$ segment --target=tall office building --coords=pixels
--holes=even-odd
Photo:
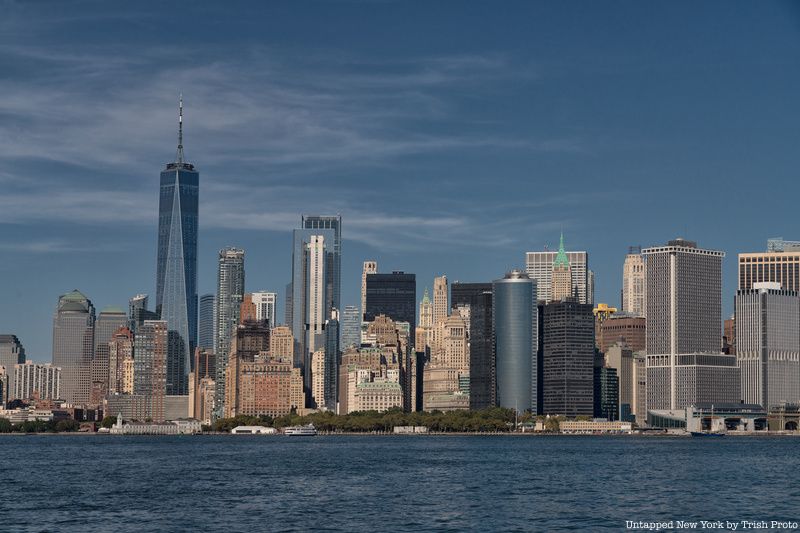
[[[440,321],[446,319],[449,314],[448,297],[448,281],[446,275],[442,275],[434,278],[433,291],[433,326],[438,325]]]
[[[199,175],[193,165],[184,161],[182,122],[182,98],[180,99],[178,145],[175,162],[167,164],[160,176],[160,192],[158,234],[156,296],[156,311],[161,319],[167,322],[169,330],[166,385],[168,395],[184,395],[188,393],[188,376],[197,339],[197,317],[198,313],[197,280],[198,209]]]
[[[329,255],[327,257],[325,285],[327,287],[328,299],[326,303],[327,313],[333,308],[340,309],[341,273],[342,231],[341,227],[342,223],[341,215],[329,216],[315,216],[303,215],[301,218],[301,227],[306,230],[329,230],[333,232],[333,238],[328,245],[326,251]]]
[[[137,396],[137,401],[133,402],[135,406],[133,417],[143,421],[149,418],[156,422],[165,420],[165,397],[167,393],[168,336],[171,332],[166,321],[152,321],[148,320],[141,325],[134,341],[133,380],[133,394]]]
[[[277,294],[273,292],[260,291],[251,293],[252,302],[255,306],[255,319],[259,321],[268,321],[271,328],[277,326],[276,319],[276,310]]]
[[[571,266],[564,247],[564,240],[562,231],[560,238],[559,248],[552,265],[551,284],[551,292],[550,299],[553,301],[561,301],[562,299],[572,297],[574,293]]]
[[[416,313],[416,279],[415,274],[407,273],[400,271],[395,271],[390,274],[386,273],[367,274],[366,287],[366,308],[364,321],[371,322],[379,315],[384,315],[396,322],[407,322],[410,326],[410,342],[415,342]]]
[[[621,310],[624,312],[636,317],[645,317],[646,309],[645,282],[645,265],[644,258],[641,253],[641,246],[637,247],[630,247],[625,259],[623,267],[622,293]]]
[[[221,416],[230,417],[241,414],[240,409],[242,397],[250,397],[249,401],[258,400],[254,396],[257,391],[252,388],[259,385],[255,382],[249,382],[244,376],[255,377],[263,368],[244,371],[248,363],[252,364],[264,360],[269,349],[270,341],[270,330],[266,322],[252,321],[241,325],[237,325],[231,334],[231,345],[225,373],[225,394]],[[218,372],[219,377],[224,375]],[[262,393],[267,392],[262,389]]]
[[[495,405],[495,370],[493,344],[492,283],[466,283],[454,282],[451,286],[451,305],[453,309],[469,307],[469,372],[470,408],[475,410],[488,408]]]
[[[587,303],[594,304],[595,300],[595,275],[594,271],[590,269],[587,274]]]
[[[199,312],[199,325],[198,346],[205,349],[215,350],[215,343],[214,343],[216,327],[215,320],[215,305],[216,299],[214,294],[205,294],[200,297]]]
[[[768,239],[767,252],[757,253],[739,253],[738,258],[738,290],[748,290],[753,288],[755,283],[768,282],[778,282],[783,289],[800,293],[800,243],[793,241],[785,241],[781,238]]]
[[[529,409],[534,413],[538,411],[537,399],[538,395],[537,384],[538,367],[537,362],[538,334],[537,283],[520,270],[511,270],[504,278],[493,281],[492,311],[496,373],[496,401],[499,406],[514,409],[521,412]]]
[[[664,245],[641,250],[646,259],[646,330],[648,410],[683,409],[685,399],[693,396],[685,389],[691,385],[679,377],[679,373],[687,379],[698,376],[702,379],[709,379],[702,369],[698,372],[696,365],[707,367],[711,373],[717,370],[727,374],[728,360],[719,359],[721,348],[721,275],[724,252],[699,248],[695,242],[676,238]],[[718,383],[695,383],[697,387],[709,389],[727,384],[727,379]],[[721,393],[720,398],[729,398],[729,394]],[[692,367],[679,372],[677,367]],[[699,357],[682,357],[696,354],[703,354]]]
[[[623,343],[618,343],[611,346],[604,353],[604,362],[606,367],[615,369],[618,380],[618,410],[620,420],[629,421],[635,421],[635,411],[636,401],[635,394],[637,386],[637,381],[634,352],[630,347]]]
[[[122,308],[108,307],[101,311],[95,323],[94,342],[94,352],[90,367],[90,395],[89,404],[94,405],[101,405],[108,392],[110,372],[110,343],[114,334],[118,329],[127,327],[129,321],[128,316]]]
[[[77,290],[60,296],[53,322],[53,365],[62,369],[61,391],[64,401],[75,404],[86,404],[89,400],[91,386],[90,366],[94,350],[95,308],[87,297]]]
[[[10,397],[15,389],[14,380],[14,369],[16,364],[25,364],[25,350],[21,342],[16,335],[10,334],[0,334],[0,367],[5,367],[8,378],[8,382],[6,392]],[[6,405],[2,404],[0,408],[4,409]]]
[[[216,393],[216,408],[221,415],[225,397],[225,389],[226,383],[225,376],[231,344],[232,337],[239,323],[239,315],[245,287],[244,250],[229,247],[220,250],[218,261],[218,276],[216,302],[216,315],[215,320],[217,337],[215,341],[216,369],[215,381]]]
[[[542,251],[540,252],[526,252],[526,271],[529,277],[537,281],[537,292],[539,300],[545,302],[553,301],[553,267],[558,251]],[[571,296],[577,292],[579,303],[589,303],[588,274],[588,253],[584,251],[564,251],[570,266],[571,281],[572,287]]]
[[[9,399],[32,399],[36,397],[43,400],[55,400],[60,399],[61,369],[49,364],[42,364],[26,361],[25,363],[15,365],[13,369],[14,379],[14,388],[9,395]]]
[[[313,351],[309,345],[309,339],[316,347],[319,343],[325,320],[329,315],[333,299],[333,288],[329,271],[335,263],[334,245],[337,233],[335,229],[327,228],[293,230],[292,276],[291,289],[291,303],[287,302],[287,319],[295,340],[294,361],[295,366],[303,366],[306,375],[309,371],[310,355]],[[307,217],[303,217],[304,225]]]
[[[338,383],[338,374],[340,359],[339,329],[340,329],[339,313],[337,309],[333,309],[329,318],[326,322],[325,329],[324,364],[324,407],[329,410],[335,411],[337,403]]]
[[[352,346],[358,347],[360,345],[361,329],[361,313],[358,306],[348,305],[343,310],[341,322],[341,346],[342,350],[346,349]]]
[[[125,387],[123,386],[126,361],[133,359],[133,348],[134,336],[131,330],[126,327],[121,327],[114,332],[108,344],[109,355],[108,364],[108,386],[107,390],[108,394],[121,393]]]
[[[543,401],[542,414],[573,416],[581,415],[593,416],[594,411],[594,318],[591,304],[580,304],[573,298],[567,298],[559,302],[551,302],[543,307],[543,346],[542,364]]]
[[[361,291],[361,308],[362,320],[366,312],[366,280],[368,274],[373,274],[377,273],[377,261],[371,260],[367,260],[369,261],[364,261],[362,270]]]
[[[775,282],[755,282],[753,289],[736,291],[736,355],[741,371],[742,400],[749,404],[758,404],[767,409],[788,403],[795,404],[800,403],[800,309],[800,298],[797,292],[780,289],[780,284]]]

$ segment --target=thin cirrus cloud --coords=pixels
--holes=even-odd
[[[117,50],[59,50],[5,45],[0,51],[6,62],[25,64],[30,73],[20,79],[0,78],[0,137],[0,180],[11,185],[0,201],[0,224],[42,222],[151,224],[155,219],[154,192],[141,186],[170,155],[169,145],[175,145],[176,92],[186,90],[186,157],[199,163],[205,182],[201,205],[204,227],[285,231],[295,225],[298,213],[308,210],[307,186],[327,173],[386,165],[408,155],[476,149],[560,152],[583,151],[578,140],[507,138],[474,132],[460,134],[428,133],[417,125],[455,119],[452,106],[441,90],[467,84],[479,91],[487,83],[514,76],[537,79],[533,70],[515,68],[502,56],[435,57],[374,66],[346,56],[315,52],[303,54],[299,67],[292,52],[254,49],[241,60],[199,59],[203,51],[172,48],[145,51],[134,57],[119,54]],[[325,191],[326,209],[348,217],[348,238],[376,246],[386,241],[387,231],[394,232],[409,248],[474,242],[478,229],[486,245],[507,245],[502,213],[489,224],[455,211],[408,217],[386,203],[370,209],[354,197],[370,193],[340,184]],[[20,162],[65,165],[84,178],[46,183],[19,170]],[[247,190],[247,196],[219,194],[227,189]],[[259,183],[254,187],[251,169],[258,169]],[[303,181],[297,185],[285,185],[286,179]],[[281,206],[265,214],[264,205]]]

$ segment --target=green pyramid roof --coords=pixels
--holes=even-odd
[[[560,242],[559,249],[552,267],[569,268],[570,264],[564,248],[564,242],[563,231],[560,237]]]

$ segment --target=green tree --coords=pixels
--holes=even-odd
[[[13,431],[13,426],[9,420],[5,418],[0,418],[0,433],[9,433]]]
[[[105,416],[101,422],[101,427],[106,428],[111,428],[117,421],[117,417],[115,416]]]
[[[66,419],[57,421],[54,428],[58,432],[72,432],[80,430],[80,423],[75,420],[71,419]]]

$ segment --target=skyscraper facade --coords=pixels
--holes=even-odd
[[[766,282],[778,282],[783,289],[800,293],[800,243],[789,241],[785,241],[781,238],[768,239],[767,252],[753,253],[742,253],[738,255],[738,290],[747,290],[752,289],[755,283]]]
[[[341,275],[342,229],[342,220],[340,215],[330,216],[303,215],[301,218],[301,228],[309,230],[317,230],[324,229],[333,231],[332,247],[329,243],[328,248],[329,255],[326,258],[327,263],[326,268],[325,286],[329,287],[328,294],[329,301],[327,303],[328,311],[332,308],[340,309]]]
[[[707,362],[709,367],[726,368],[728,363],[707,357],[679,358],[683,355],[696,354],[721,354],[721,269],[724,252],[699,248],[695,242],[679,239],[669,241],[666,245],[644,249],[642,253],[646,258],[646,307],[647,324],[646,329],[648,409],[680,409],[684,407],[678,400],[678,366],[694,365],[698,361]]]
[[[447,318],[449,314],[448,296],[448,282],[446,274],[434,278],[433,291],[433,327],[437,326],[439,322]]]
[[[521,271],[512,269],[504,278],[493,281],[492,310],[496,372],[496,395],[497,405],[519,411],[530,409],[533,413],[537,413],[537,381],[538,367],[537,363],[538,331],[537,282]]]
[[[110,372],[110,343],[114,334],[118,329],[127,327],[129,320],[124,308],[107,307],[101,311],[95,323],[94,344],[94,352],[90,367],[90,396],[89,403],[96,406],[101,404],[108,393]]]
[[[255,305],[256,316],[256,320],[263,321],[265,320],[269,322],[270,327],[274,327],[277,325],[276,318],[276,310],[277,294],[273,292],[259,291],[257,292],[253,292],[251,296],[253,304]]]
[[[294,229],[293,234],[291,301],[287,310],[287,319],[296,343],[294,354],[295,359],[294,364],[309,371],[310,355],[309,339],[316,345],[321,341],[320,337],[323,331],[324,323],[332,308],[333,296],[333,286],[328,282],[332,279],[328,271],[335,264],[334,245],[336,238],[336,230],[329,228],[320,229]]]
[[[341,322],[341,348],[344,350],[352,346],[360,346],[361,330],[361,312],[357,306],[349,305],[344,307]]]
[[[337,309],[333,309],[325,327],[324,366],[324,407],[329,410],[335,411],[337,402],[338,382],[338,373],[340,361],[340,346],[339,342],[340,334],[340,316]]]
[[[60,297],[53,321],[53,365],[62,369],[61,391],[64,401],[75,404],[84,404],[88,402],[91,388],[90,377],[90,366],[94,350],[95,309],[90,300],[77,289]]]
[[[540,301],[547,302],[554,300],[553,295],[553,267],[558,251],[543,251],[539,252],[526,252],[526,271],[529,277],[537,281],[537,293]],[[588,287],[588,253],[584,251],[565,251],[570,267],[572,290],[571,295],[577,292],[579,303],[588,303],[589,292]]]
[[[453,309],[469,306],[469,369],[470,409],[485,409],[495,404],[495,372],[493,342],[493,312],[492,299],[493,291],[491,283],[464,283],[454,282],[451,286],[451,305]]]
[[[209,349],[213,351],[215,348],[214,338],[215,340],[215,304],[216,300],[214,294],[205,294],[200,297],[199,312],[199,327],[198,346],[205,349]]]
[[[736,291],[736,355],[741,371],[742,400],[746,403],[760,405],[767,409],[785,404],[800,404],[800,305],[800,298],[796,292],[781,289],[780,284],[773,282],[755,282],[753,289]]]
[[[175,163],[168,163],[160,176],[160,190],[158,234],[156,296],[156,311],[161,319],[167,322],[169,330],[166,383],[168,394],[179,395],[188,394],[188,377],[197,337],[197,263],[199,176],[193,165],[184,161],[182,123],[182,99],[179,114],[179,137]]]
[[[626,256],[623,267],[622,293],[621,310],[635,317],[646,317],[645,276],[645,267],[644,258],[641,253],[641,247],[630,247],[629,252]]]
[[[373,274],[377,273],[377,261],[371,260],[367,260],[369,261],[364,261],[362,270],[361,291],[361,307],[362,319],[366,312],[366,279],[368,274]]]
[[[364,320],[371,323],[378,315],[384,315],[396,322],[407,322],[410,326],[410,341],[415,343],[416,309],[416,279],[415,274],[396,271],[390,274],[384,273],[367,274],[366,287],[366,308]]]
[[[149,418],[156,422],[164,420],[165,414],[164,405],[165,401],[167,380],[168,337],[170,332],[166,321],[152,321],[148,320],[141,325],[135,337],[134,346],[133,394],[138,398],[134,403],[134,418],[144,421]]]
[[[591,304],[581,304],[573,298],[567,298],[557,302],[551,302],[543,307],[543,349],[542,364],[543,402],[542,413],[572,417],[581,415],[592,416],[594,412],[594,318]]]
[[[553,301],[561,301],[562,299],[572,297],[574,292],[573,290],[572,271],[569,260],[564,247],[563,231],[560,237],[559,248],[552,265],[551,284],[551,292],[550,299]]]
[[[245,287],[244,250],[229,247],[220,250],[218,261],[218,273],[216,303],[216,335],[215,362],[217,367],[215,379],[217,409],[220,413],[225,400],[225,389],[226,383],[225,376],[231,344],[232,337],[239,323],[239,315]]]
[[[8,334],[0,334],[0,367],[5,367],[8,381],[6,393],[12,393],[15,389],[14,381],[15,377],[14,369],[16,364],[25,364],[25,350],[20,340],[16,335]],[[5,408],[5,405],[0,405],[0,408]]]
[[[55,400],[60,399],[61,369],[49,364],[39,364],[31,361],[27,361],[22,364],[18,364],[13,367],[14,381],[14,387],[8,398],[13,399],[32,399],[35,395],[40,399]]]

